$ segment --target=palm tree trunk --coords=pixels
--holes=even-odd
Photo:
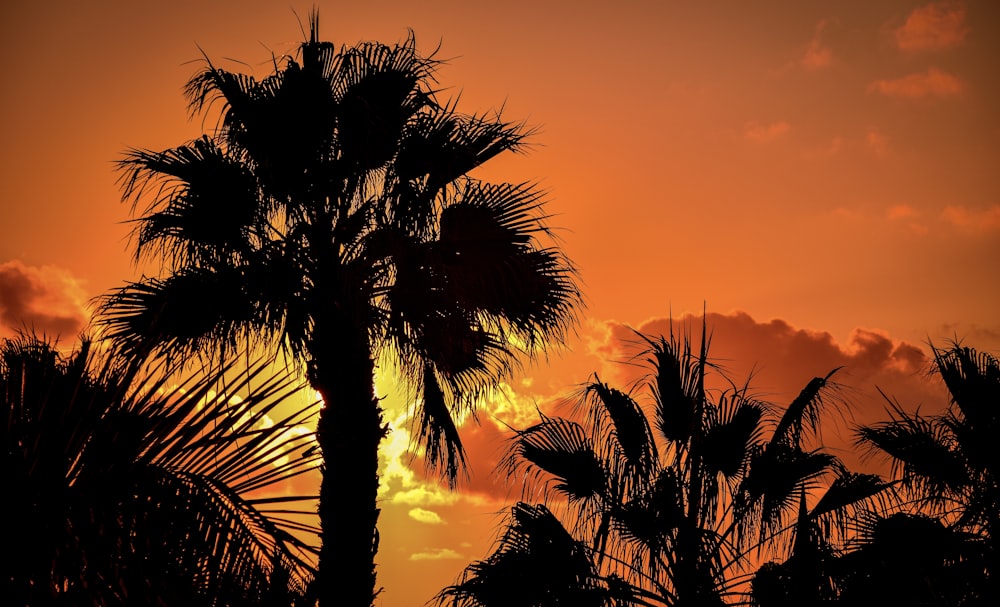
[[[374,364],[364,330],[346,323],[339,323],[338,330],[315,342],[311,349],[310,382],[323,398],[325,405],[321,412],[317,429],[318,441],[323,453],[324,471],[320,492],[319,513],[322,532],[318,579],[320,607],[371,607],[376,593],[375,556],[378,550],[379,539],[377,524],[380,511],[377,505],[378,477],[378,452],[381,441],[387,435],[387,426],[383,424],[382,411],[374,391]]]

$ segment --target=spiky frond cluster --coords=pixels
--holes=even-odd
[[[281,596],[287,605],[304,592],[314,573],[316,528],[308,514],[315,496],[277,496],[275,487],[318,467],[318,455],[310,453],[313,441],[309,432],[296,432],[316,411],[315,407],[277,418],[275,409],[298,388],[288,377],[263,378],[261,366],[226,382],[226,368],[174,384],[160,365],[149,369],[133,359],[94,356],[88,344],[64,358],[49,343],[26,337],[0,343],[0,387],[5,423],[0,424],[6,504],[12,525],[5,547],[14,556],[5,573],[11,583],[9,600],[19,604],[156,604],[161,601],[194,605],[261,604]],[[255,389],[243,400],[229,398],[252,384]]]

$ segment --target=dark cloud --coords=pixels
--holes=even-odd
[[[20,330],[32,331],[38,335],[75,337],[87,322],[87,314],[80,284],[67,272],[50,266],[40,267],[27,266],[18,260],[0,263],[0,336],[12,334]]]

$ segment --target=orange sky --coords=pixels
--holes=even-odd
[[[616,336],[623,326],[659,329],[667,316],[710,310],[715,348],[740,378],[756,364],[758,385],[780,402],[814,376],[840,365],[863,422],[879,418],[876,384],[911,402],[940,407],[942,395],[920,377],[926,342],[959,337],[982,350],[1000,351],[1000,6],[991,0],[937,3],[897,0],[837,2],[478,2],[385,0],[375,3],[319,2],[323,37],[344,44],[372,38],[393,43],[413,28],[420,48],[452,59],[438,75],[446,97],[461,94],[460,108],[473,113],[504,106],[504,116],[539,128],[530,154],[496,160],[479,174],[493,180],[537,180],[548,191],[565,250],[579,268],[588,306],[578,339],[548,365],[537,366],[509,387],[507,400],[486,407],[505,420],[530,423],[534,405],[546,406],[593,371],[615,380]],[[128,206],[120,204],[111,163],[130,145],[161,150],[201,134],[200,121],[188,120],[181,88],[196,69],[201,49],[221,66],[267,74],[271,56],[293,51],[303,37],[292,7],[304,19],[312,5],[283,2],[54,2],[2,4],[3,91],[0,135],[0,336],[26,324],[69,339],[83,326],[89,299],[135,276],[128,252]],[[505,489],[489,474],[503,436],[486,414],[483,427],[468,435],[474,464],[471,485],[456,495],[435,489],[397,460],[387,469],[380,578],[384,607],[419,606],[488,548]],[[390,453],[406,442],[404,423],[393,435]]]

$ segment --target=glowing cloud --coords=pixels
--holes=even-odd
[[[755,122],[748,122],[744,127],[744,136],[749,140],[761,143],[766,143],[774,140],[788,132],[791,127],[789,123],[782,121],[764,124]]]
[[[869,86],[869,91],[877,92],[883,95],[910,98],[918,98],[931,96],[938,97],[948,97],[960,95],[964,90],[964,82],[956,76],[935,68],[929,68],[926,73],[915,73],[897,79],[876,81]]]
[[[413,508],[409,510],[408,515],[411,519],[421,523],[433,525],[442,525],[445,521],[436,512],[419,508]]]
[[[456,560],[467,558],[460,553],[448,548],[439,548],[416,553],[410,555],[409,560],[413,561],[436,560]]]
[[[966,12],[964,4],[956,2],[939,2],[915,9],[907,18],[904,24],[894,31],[897,48],[906,51],[939,50],[961,45],[969,28],[964,24]]]
[[[51,336],[75,336],[87,322],[86,298],[80,282],[67,271],[50,265],[40,267],[28,266],[17,260],[0,263],[0,334],[25,329]]]

